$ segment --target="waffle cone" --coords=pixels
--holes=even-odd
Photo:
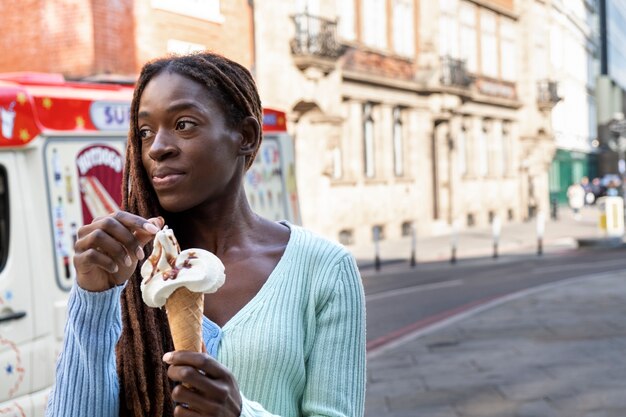
[[[175,350],[199,352],[203,352],[202,329],[202,320],[204,305],[204,294],[190,291],[185,287],[182,287],[173,292],[168,298],[165,305],[170,329],[175,349]]]

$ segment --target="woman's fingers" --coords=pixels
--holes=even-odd
[[[163,360],[170,365],[168,369],[168,377],[174,381],[182,383],[182,385],[176,387],[172,394],[175,401],[188,404],[191,409],[200,410],[200,412],[210,412],[214,409],[219,411],[219,415],[236,417],[240,414],[242,401],[237,384],[234,377],[230,371],[206,353],[200,353],[184,351],[178,351],[165,354]]]
[[[171,365],[182,366],[189,366],[201,371],[211,378],[220,379],[233,377],[230,371],[216,360],[206,353],[199,353],[187,351],[175,351],[164,354],[163,361]]]
[[[110,215],[95,219],[92,223],[81,227],[78,231],[78,239],[75,245],[74,263],[77,273],[77,281],[82,288],[92,291],[102,291],[122,283],[130,277],[135,269],[136,263],[146,257],[142,247],[159,231],[159,225],[163,225],[162,219],[156,218],[147,220],[139,216],[123,211],[119,211]]]

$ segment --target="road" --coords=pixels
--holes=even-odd
[[[489,258],[465,259],[453,264],[446,262],[418,264],[413,270],[406,264],[385,265],[379,274],[367,269],[362,271],[367,307],[367,333],[368,349],[376,348],[413,329],[466,308],[506,294],[547,283],[594,273],[622,270],[626,268],[625,249],[596,249],[573,250],[548,256],[516,255],[505,255],[495,259]]]

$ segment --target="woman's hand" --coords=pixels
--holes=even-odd
[[[145,258],[143,248],[163,226],[164,220],[160,218],[145,219],[139,216],[123,211],[119,211],[107,216],[97,218],[91,224],[82,226],[78,231],[78,239],[75,245],[74,265],[77,273],[77,282],[80,287],[88,291],[101,292],[123,283],[131,276],[136,267],[137,262]]]
[[[168,369],[168,377],[174,381],[182,383],[173,388],[172,399],[178,403],[173,414],[177,417],[197,417],[201,416],[220,417],[240,417],[242,400],[235,378],[230,371],[206,353],[200,353],[184,351],[176,351],[164,354],[163,361],[170,365]]]

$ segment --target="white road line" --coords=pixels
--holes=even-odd
[[[404,295],[408,293],[427,291],[456,286],[463,285],[463,280],[456,279],[448,281],[429,284],[423,284],[407,287],[385,291],[378,293],[372,294],[365,297],[367,301],[373,301],[386,298],[400,295]]]

